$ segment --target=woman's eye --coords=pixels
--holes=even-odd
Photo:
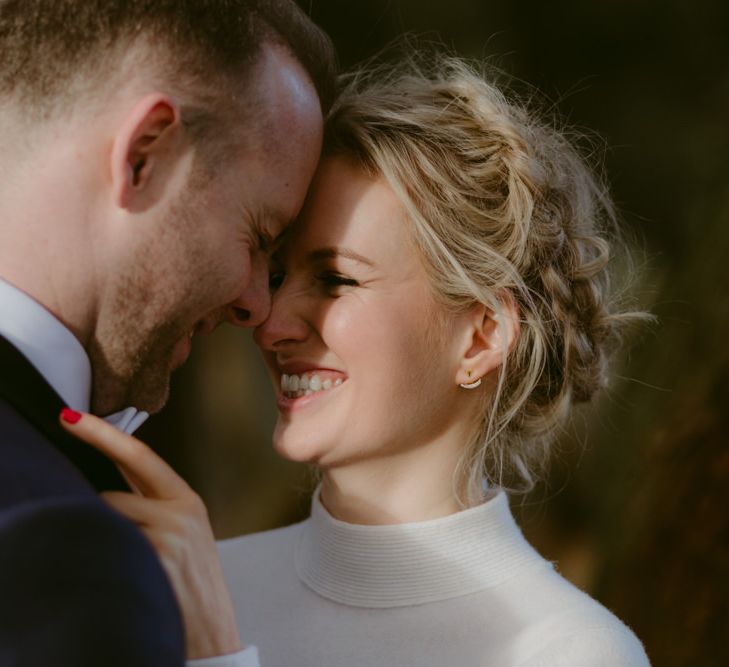
[[[334,272],[324,272],[316,275],[316,277],[326,288],[333,289],[339,287],[355,287],[360,284],[355,280]]]
[[[285,272],[278,270],[274,271],[269,271],[269,290],[275,290],[280,288],[284,281],[285,277]]]

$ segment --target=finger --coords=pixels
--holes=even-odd
[[[136,494],[140,496],[144,495],[139,487],[135,483],[131,475],[127,473],[123,467],[119,464],[115,464],[117,469],[131,490]]]
[[[175,558],[179,553],[179,543],[189,538],[180,528],[180,517],[173,512],[169,512],[161,500],[146,498],[123,492],[105,492],[101,494],[104,501],[114,510],[136,525],[139,530],[143,533],[157,554],[160,558],[169,560],[168,566],[176,564]]]
[[[128,493],[113,491],[100,493],[100,495],[105,503],[131,521],[139,526],[156,525],[164,524],[166,519],[165,514],[165,508],[159,500]]]
[[[101,419],[87,413],[70,413],[64,410],[61,414],[60,423],[67,431],[83,441],[95,447],[111,459],[121,468],[123,473],[144,496],[167,499],[179,497],[190,491],[190,487],[166,462],[142,442],[120,431],[115,427]]]

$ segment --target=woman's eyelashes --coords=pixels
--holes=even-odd
[[[343,288],[352,287],[357,287],[360,283],[354,279],[335,271],[327,270],[313,274],[313,284],[321,287],[328,293],[337,292]],[[269,289],[274,291],[280,288],[283,284],[287,277],[286,271],[280,268],[272,268],[269,272]]]
[[[360,284],[358,281],[335,271],[321,271],[315,275],[316,280],[328,291],[336,291],[341,288],[350,287],[356,287]]]

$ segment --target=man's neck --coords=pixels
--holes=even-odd
[[[0,176],[9,176],[0,180],[0,276],[38,302],[68,329],[85,346],[90,336],[97,296],[103,287],[94,271],[98,241],[90,235],[98,227],[88,223],[95,219],[94,202],[89,196],[91,179],[98,178],[78,142],[69,141],[69,128],[59,123],[48,123],[32,130],[23,146],[3,131],[0,143],[3,147],[10,141],[11,152],[0,156]],[[4,119],[6,114],[3,110],[0,119]]]
[[[77,410],[90,411],[91,367],[87,354],[75,336],[45,308],[21,290],[0,278],[0,335],[20,351],[68,406]],[[131,407],[106,417],[108,421],[121,430],[131,433],[147,419],[148,414]]]
[[[24,291],[8,281],[0,279],[0,334],[16,347],[41,374],[68,406],[78,410],[88,411],[91,385],[91,369],[88,356],[78,340],[50,311]]]

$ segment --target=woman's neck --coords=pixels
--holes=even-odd
[[[424,521],[450,515],[462,509],[454,489],[455,471],[462,448],[462,440],[459,447],[444,447],[442,443],[435,443],[376,460],[370,460],[323,471],[320,498],[323,505],[334,518],[353,524],[380,525]]]

